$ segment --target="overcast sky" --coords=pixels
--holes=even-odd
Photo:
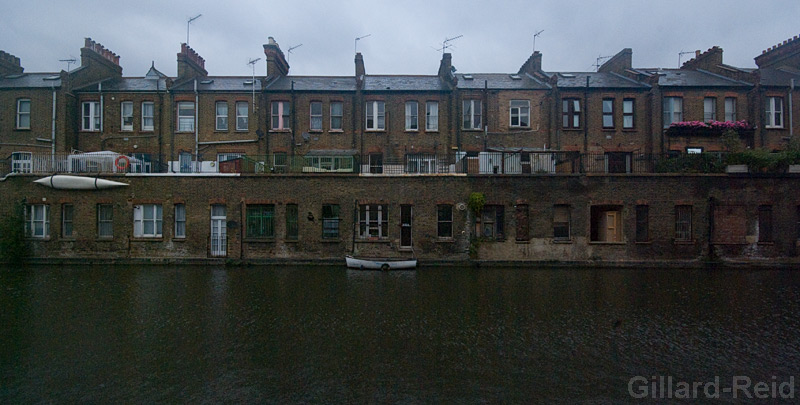
[[[460,72],[515,73],[533,51],[534,33],[543,30],[534,45],[543,55],[543,68],[548,71],[592,71],[599,56],[611,56],[626,47],[632,48],[634,67],[677,67],[680,51],[705,50],[715,45],[724,48],[724,63],[740,67],[756,67],[753,60],[761,51],[800,33],[800,0],[658,1],[478,0],[260,1],[160,1],[140,0],[136,2],[100,1],[35,0],[25,1],[0,0],[0,49],[19,57],[26,72],[52,72],[68,68],[60,59],[78,58],[86,36],[90,37],[120,56],[124,76],[144,76],[153,60],[157,69],[172,77],[176,75],[176,55],[187,36],[187,19],[202,13],[191,25],[189,43],[205,60],[209,75],[251,75],[248,59],[263,58],[256,65],[256,75],[264,75],[263,46],[272,35],[289,58],[291,75],[353,75],[354,38],[370,34],[358,43],[368,74],[437,74],[443,39],[463,35],[452,42],[453,63]],[[289,47],[300,46],[288,54]],[[683,55],[682,62],[693,56]]]

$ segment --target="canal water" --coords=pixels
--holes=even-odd
[[[423,268],[415,272],[359,272],[337,267],[86,267],[2,268],[0,275],[0,403],[172,402],[361,403],[571,403],[576,402],[613,403],[635,401],[631,394],[654,396],[660,376],[688,382],[708,382],[718,378],[720,391],[738,376],[775,385],[795,377],[796,392],[800,384],[800,271],[739,270],[470,268]],[[719,398],[733,400],[732,394],[722,393]]]

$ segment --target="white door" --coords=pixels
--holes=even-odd
[[[226,256],[226,207],[223,205],[212,205],[211,210],[211,248],[210,252],[212,257],[222,257]]]

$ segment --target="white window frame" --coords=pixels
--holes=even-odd
[[[146,101],[141,103],[142,124],[141,122],[142,131],[154,131],[154,103],[151,101]]]
[[[635,99],[623,99],[623,129],[631,129],[635,128]]]
[[[161,204],[142,204],[140,205],[134,205],[133,215],[134,213],[134,237],[139,238],[151,238],[162,237],[163,228],[163,210]]]
[[[323,106],[321,101],[311,101],[309,104],[309,130],[319,132],[323,130]]]
[[[174,235],[175,238],[186,238],[186,208],[184,203],[178,203],[174,205],[174,220],[175,224]]]
[[[414,100],[410,100],[405,102],[405,131],[419,131],[419,117],[418,108],[419,110],[418,102]]]
[[[235,103],[236,121],[236,131],[247,131],[249,128],[249,103],[246,101],[238,101]],[[242,107],[245,109],[242,111]]]
[[[85,101],[81,103],[81,110],[82,122],[81,131],[96,132],[101,130],[101,121],[100,116],[101,114],[100,101]]]
[[[12,164],[11,171],[14,173],[33,173],[33,165],[32,152],[12,152],[11,157]]]
[[[463,109],[462,114],[462,129],[469,130],[477,130],[481,129],[482,121],[482,104],[480,99],[465,99],[462,104]]]
[[[290,130],[289,124],[291,112],[291,104],[287,101],[273,101],[271,104],[271,130]]]
[[[530,127],[530,100],[509,100],[509,126],[513,128],[526,128]]]
[[[367,131],[381,131],[385,130],[385,102],[378,100],[366,101],[366,118],[365,123]]]
[[[679,122],[683,121],[683,101],[682,97],[663,97],[663,128],[668,128],[672,123]]]
[[[195,123],[196,107],[194,101],[181,101],[177,103],[177,107],[178,125],[177,132],[194,132],[195,128]],[[191,112],[191,115],[186,113]]]
[[[26,98],[17,99],[16,124],[15,122],[16,129],[31,129],[31,100]],[[27,111],[23,111],[22,105],[27,105]],[[24,117],[27,119],[27,126],[22,122]]]
[[[717,116],[716,112],[717,100],[715,97],[705,97],[703,101],[703,121],[707,123],[713,121],[717,121]]]
[[[133,131],[134,127],[133,110],[133,101],[122,101],[120,104],[120,115],[121,121],[120,130],[127,132]],[[126,125],[126,119],[128,123]]]
[[[725,121],[735,122],[737,114],[737,97],[726,97],[724,106],[725,110]]]
[[[614,108],[615,100],[612,98],[603,98],[601,102],[602,102],[602,129],[615,129],[615,116]],[[607,119],[610,119],[610,123],[607,122]]]
[[[425,130],[431,132],[438,132],[439,128],[439,115],[438,113],[439,105],[438,101],[427,101],[426,104],[426,126]]]
[[[110,239],[114,237],[113,230],[113,204],[97,204],[97,234],[98,238],[106,239]],[[108,219],[103,219],[101,215],[103,211],[101,208],[106,208],[110,210],[110,215]],[[108,225],[108,229],[104,230],[103,224]]]
[[[765,128],[783,128],[783,97],[776,96],[767,97],[766,109],[766,113],[765,120],[766,118]]]
[[[406,154],[406,173],[413,173],[424,174],[437,173],[438,171],[437,160],[436,155],[430,154]]]
[[[228,101],[216,101],[215,106],[215,131],[228,131],[229,126],[228,123]],[[221,111],[222,108],[225,111]]]
[[[388,239],[388,204],[363,204],[359,206],[359,239]],[[370,212],[374,213],[375,218],[371,218]]]
[[[330,127],[331,131],[343,131],[343,102],[339,101],[332,101],[330,104]],[[334,110],[334,105],[338,105],[340,111],[336,112]],[[338,125],[334,125],[334,119],[338,117]]]
[[[74,205],[70,203],[66,203],[61,205],[62,229],[61,234],[63,238],[70,238],[74,237]]]
[[[29,238],[40,239],[44,239],[49,237],[49,206],[45,204],[31,204],[26,206],[25,211],[25,236]]]

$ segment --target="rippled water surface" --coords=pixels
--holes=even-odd
[[[387,273],[349,271],[339,267],[258,267],[236,268],[188,267],[39,267],[0,270],[0,403],[61,402],[154,402],[471,403],[482,402],[549,403],[584,401],[607,403],[632,401],[627,386],[633,376],[674,376],[677,381],[708,381],[719,375],[724,383],[734,376],[747,376],[756,381],[800,375],[800,271],[612,270],[449,268]]]

